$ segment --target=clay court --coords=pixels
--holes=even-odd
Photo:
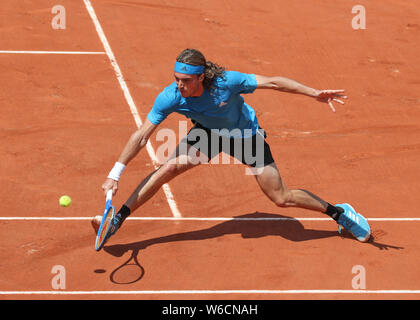
[[[104,0],[4,0],[0,9],[0,133],[1,233],[0,254],[0,299],[177,299],[252,299],[259,300],[312,299],[420,299],[420,282],[417,266],[420,262],[419,226],[420,152],[420,6],[419,2],[385,1],[256,1]],[[158,93],[173,81],[173,66],[177,54],[185,48],[198,48],[210,60],[232,70],[270,76],[285,76],[317,89],[345,89],[348,97],[344,105],[334,104],[337,112],[309,97],[263,90],[245,96],[245,101],[255,109],[283,178],[290,188],[305,188],[332,203],[350,203],[367,218],[372,229],[371,241],[361,244],[347,233],[339,234],[336,223],[324,215],[307,210],[278,208],[266,198],[251,175],[245,175],[245,166],[236,164],[202,165],[176,178],[129,218],[119,232],[97,253],[94,248],[95,236],[89,220],[103,211],[105,201],[101,186],[130,135],[145,119]],[[126,168],[113,201],[118,209],[141,180],[154,169],[153,154],[162,142],[156,141],[156,133],[150,140],[150,148],[143,150]],[[366,29],[352,29],[352,7],[362,4],[366,9]],[[54,29],[52,9],[56,4],[65,7],[66,29]],[[65,268],[65,288],[54,288],[54,265]],[[177,131],[183,116],[173,113],[160,127]],[[365,287],[354,288],[355,266],[364,267]],[[68,208],[60,207],[58,200],[64,193],[74,200]]]

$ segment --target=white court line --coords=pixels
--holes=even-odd
[[[294,218],[290,217],[286,217],[258,218],[246,218],[224,217],[128,217],[127,220],[134,220],[157,221],[332,221],[332,218],[302,218],[298,217]],[[0,217],[0,220],[10,221],[29,220],[62,221],[92,220],[92,217]],[[367,218],[368,221],[398,222],[416,222],[420,221],[420,218]]]
[[[136,106],[128,88],[125,81],[120,68],[118,64],[111,48],[102,28],[100,23],[92,6],[90,0],[84,0],[85,5],[90,16],[94,24],[99,37],[104,47],[105,51],[108,56],[112,66],[113,66],[115,73],[130,109],[135,121],[138,128],[140,128],[142,124],[141,118],[140,117]],[[181,214],[178,209],[172,193],[168,184],[163,184],[163,189],[171,210],[174,217],[181,217]],[[148,153],[153,162],[155,168],[157,169],[158,165],[158,160],[156,156],[155,152],[149,140],[146,147]]]
[[[104,55],[107,53],[103,52],[91,52],[71,51],[22,51],[4,50],[0,50],[0,54],[57,54],[76,55]]]
[[[202,294],[420,294],[420,290],[153,290],[131,291],[58,291],[0,291],[0,295],[121,295],[152,295],[156,294],[160,295],[165,294],[195,294],[193,295]]]

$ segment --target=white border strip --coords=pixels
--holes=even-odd
[[[314,218],[286,217],[258,218],[246,218],[224,217],[128,217],[127,220],[134,220],[157,221],[332,221],[332,218]],[[92,220],[92,217],[0,217],[0,220],[11,221],[27,220],[62,221]],[[420,218],[367,218],[368,221],[397,222],[419,222]]]
[[[135,104],[128,88],[125,81],[120,68],[118,64],[111,48],[102,28],[94,10],[91,4],[90,0],[84,0],[85,5],[90,16],[94,24],[99,37],[104,47],[105,51],[108,56],[115,73],[130,109],[135,121],[138,128],[141,128],[142,122]],[[174,217],[181,217],[181,214],[178,209],[172,193],[168,184],[164,184],[163,187],[164,192],[171,210]],[[155,152],[149,140],[146,146],[148,153],[154,164],[155,168],[157,168],[158,160],[156,156]]]
[[[56,54],[75,55],[104,55],[107,53],[103,52],[91,52],[71,51],[22,51],[4,50],[0,50],[0,54]]]
[[[131,291],[60,291],[0,291],[0,295],[122,295],[148,295],[179,294],[195,294],[193,295],[202,294],[420,294],[420,290],[153,290]]]

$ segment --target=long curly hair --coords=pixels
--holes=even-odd
[[[176,59],[176,61],[192,65],[201,66],[205,66],[203,86],[207,89],[213,89],[213,80],[218,77],[223,77],[224,75],[225,68],[218,65],[210,61],[206,61],[205,57],[199,50],[193,49],[185,49],[180,53]]]

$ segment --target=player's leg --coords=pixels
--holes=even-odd
[[[342,227],[352,233],[355,238],[362,242],[369,241],[371,230],[367,220],[361,214],[356,212],[352,206],[346,203],[342,204],[332,205],[310,192],[302,189],[297,189],[291,190],[287,188],[282,179],[274,162],[263,167],[255,177],[263,192],[277,205],[281,207],[296,207],[308,209],[326,213],[336,221]]]
[[[168,161],[144,178],[117,213],[113,220],[111,234],[112,235],[119,229],[126,218],[134,211],[155,195],[156,193],[163,185],[184,172],[197,166],[201,163],[208,161],[208,158],[197,150],[192,145],[188,144],[180,143]],[[101,221],[99,217],[95,217],[92,221],[92,225],[96,233]]]
[[[181,143],[177,148],[169,160],[160,167],[150,174],[141,182],[128,199],[125,204],[130,210],[132,212],[138,208],[151,198],[164,184],[169,182],[177,176],[199,165],[204,161],[208,161],[208,158],[203,158],[203,154],[190,145]]]
[[[326,213],[334,219],[337,219],[342,210],[331,205],[327,202],[307,190],[299,189],[292,190],[287,187],[281,177],[272,155],[270,147],[266,141],[266,134],[264,130],[260,128],[252,137],[243,139],[242,158],[240,159],[242,163],[247,164],[253,173],[261,189],[267,196],[271,200],[279,207],[297,207]]]
[[[163,185],[182,173],[197,166],[201,163],[208,160],[205,155],[202,154],[189,144],[180,143],[177,147],[168,161],[145,177],[140,183],[114,217],[112,224],[111,236],[119,229],[126,218],[134,211],[155,195],[156,193]],[[96,233],[101,222],[101,217],[97,216],[92,221],[92,225]]]
[[[289,189],[282,179],[272,156],[270,148],[267,142],[265,141],[266,135],[263,130],[259,130],[251,137],[242,139],[242,147],[239,152],[236,146],[239,140],[231,139],[229,149],[222,147],[222,151],[228,153],[250,167],[249,168],[254,175],[261,189],[270,200],[280,207],[297,207],[321,212],[328,215],[340,225],[351,232],[359,241],[368,241],[370,234],[370,228],[366,220],[362,215],[358,213],[348,204],[336,205],[332,205],[309,191],[302,189]]]
[[[167,161],[160,167],[150,174],[141,182],[115,216],[113,223],[112,235],[117,231],[125,219],[134,211],[155,195],[158,190],[166,183],[167,183],[177,176],[197,166],[202,163],[207,163],[212,156],[210,132],[198,127],[196,124],[182,140],[173,153],[168,161]],[[214,152],[218,152],[216,149]]]
[[[276,164],[273,162],[259,169],[259,174],[256,174],[255,177],[261,189],[268,198],[280,207],[298,207],[317,211],[325,213],[328,207],[328,203],[322,199],[307,190],[299,189],[289,189],[286,185],[281,177]]]
[[[268,145],[266,145],[265,152],[267,157],[265,161],[265,165],[258,170],[255,176],[258,183],[263,192],[279,207],[298,207],[318,211],[327,214],[337,222],[342,227],[352,233],[355,238],[362,242],[366,242],[370,237],[371,231],[367,219],[355,211],[351,205],[347,204],[342,204],[332,205],[309,191],[301,189],[288,189],[283,181],[277,168],[270,154]]]
[[[211,143],[209,133],[197,127],[197,123],[181,141],[169,159],[159,168],[147,176],[139,185],[126,202],[125,205],[132,212],[138,208],[151,198],[162,186],[163,184],[167,183],[177,176],[188,170],[193,168],[202,163],[207,163],[209,160],[209,140]],[[199,140],[201,144],[196,144]]]

